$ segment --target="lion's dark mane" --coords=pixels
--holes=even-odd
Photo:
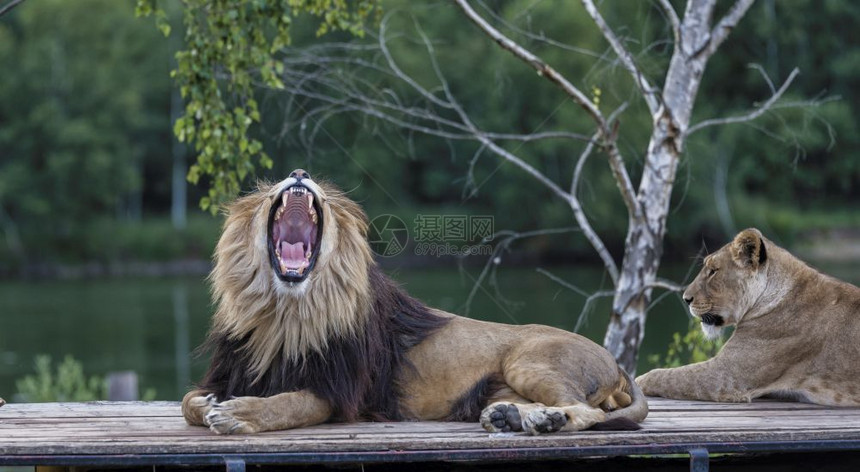
[[[325,352],[311,351],[302,359],[289,359],[282,353],[256,383],[245,347],[250,334],[240,339],[231,340],[225,332],[213,332],[203,347],[213,354],[208,372],[198,387],[214,393],[220,401],[235,396],[270,396],[285,392],[307,389],[329,402],[333,409],[332,421],[354,421],[360,419],[395,421],[406,419],[399,408],[400,392],[395,380],[404,368],[410,368],[405,355],[406,351],[446,324],[448,319],[434,314],[421,302],[411,297],[387,277],[375,264],[371,264],[368,273],[373,300],[371,312],[362,331],[352,338],[336,337],[329,339]]]

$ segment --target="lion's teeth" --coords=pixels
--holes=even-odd
[[[318,222],[318,217],[316,212],[314,211],[310,213],[310,217],[314,225],[315,223],[315,226]]]
[[[287,268],[284,262],[283,261],[279,261],[279,263],[280,269],[282,274],[286,274],[287,270]]]

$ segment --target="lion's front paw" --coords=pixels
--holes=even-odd
[[[481,424],[488,432],[513,432],[522,431],[522,420],[518,409],[516,405],[512,403],[499,402],[490,405],[483,410],[480,419]]]
[[[259,404],[262,399],[255,397],[242,397],[222,402],[216,402],[212,404],[211,409],[205,416],[205,422],[214,433],[221,434],[242,434],[258,432],[262,430],[259,423],[256,419],[259,415],[261,405]]]
[[[214,394],[202,395],[193,395],[197,392],[190,392],[183,400],[181,408],[183,416],[188,424],[194,426],[208,426],[206,419],[206,415],[211,411],[212,405],[218,401]]]

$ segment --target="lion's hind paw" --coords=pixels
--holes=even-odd
[[[481,424],[487,431],[495,433],[500,432],[516,432],[523,431],[532,435],[561,431],[568,423],[569,419],[563,408],[547,407],[540,403],[526,404],[517,404],[505,402],[497,402],[484,409],[481,416]]]
[[[559,408],[553,408],[546,407],[542,408],[536,408],[528,412],[523,419],[523,429],[530,434],[535,435],[560,431],[568,423],[567,415]]]
[[[481,423],[485,430],[495,433],[498,432],[515,432],[522,431],[522,421],[519,410],[515,404],[499,402],[492,404],[485,408],[481,415],[480,419]]]

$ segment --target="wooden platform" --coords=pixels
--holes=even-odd
[[[227,465],[230,470],[244,470],[244,464],[326,464],[446,461],[563,460],[599,456],[625,456],[635,454],[691,454],[695,463],[707,465],[707,454],[788,451],[860,451],[860,409],[836,409],[804,404],[766,401],[746,404],[726,404],[650,399],[651,411],[641,431],[560,433],[535,437],[518,434],[488,434],[475,423],[445,423],[435,422],[328,424],[309,428],[244,436],[218,436],[204,428],[187,426],[180,415],[178,402],[114,402],[33,404],[8,404],[0,409],[0,465]]]

